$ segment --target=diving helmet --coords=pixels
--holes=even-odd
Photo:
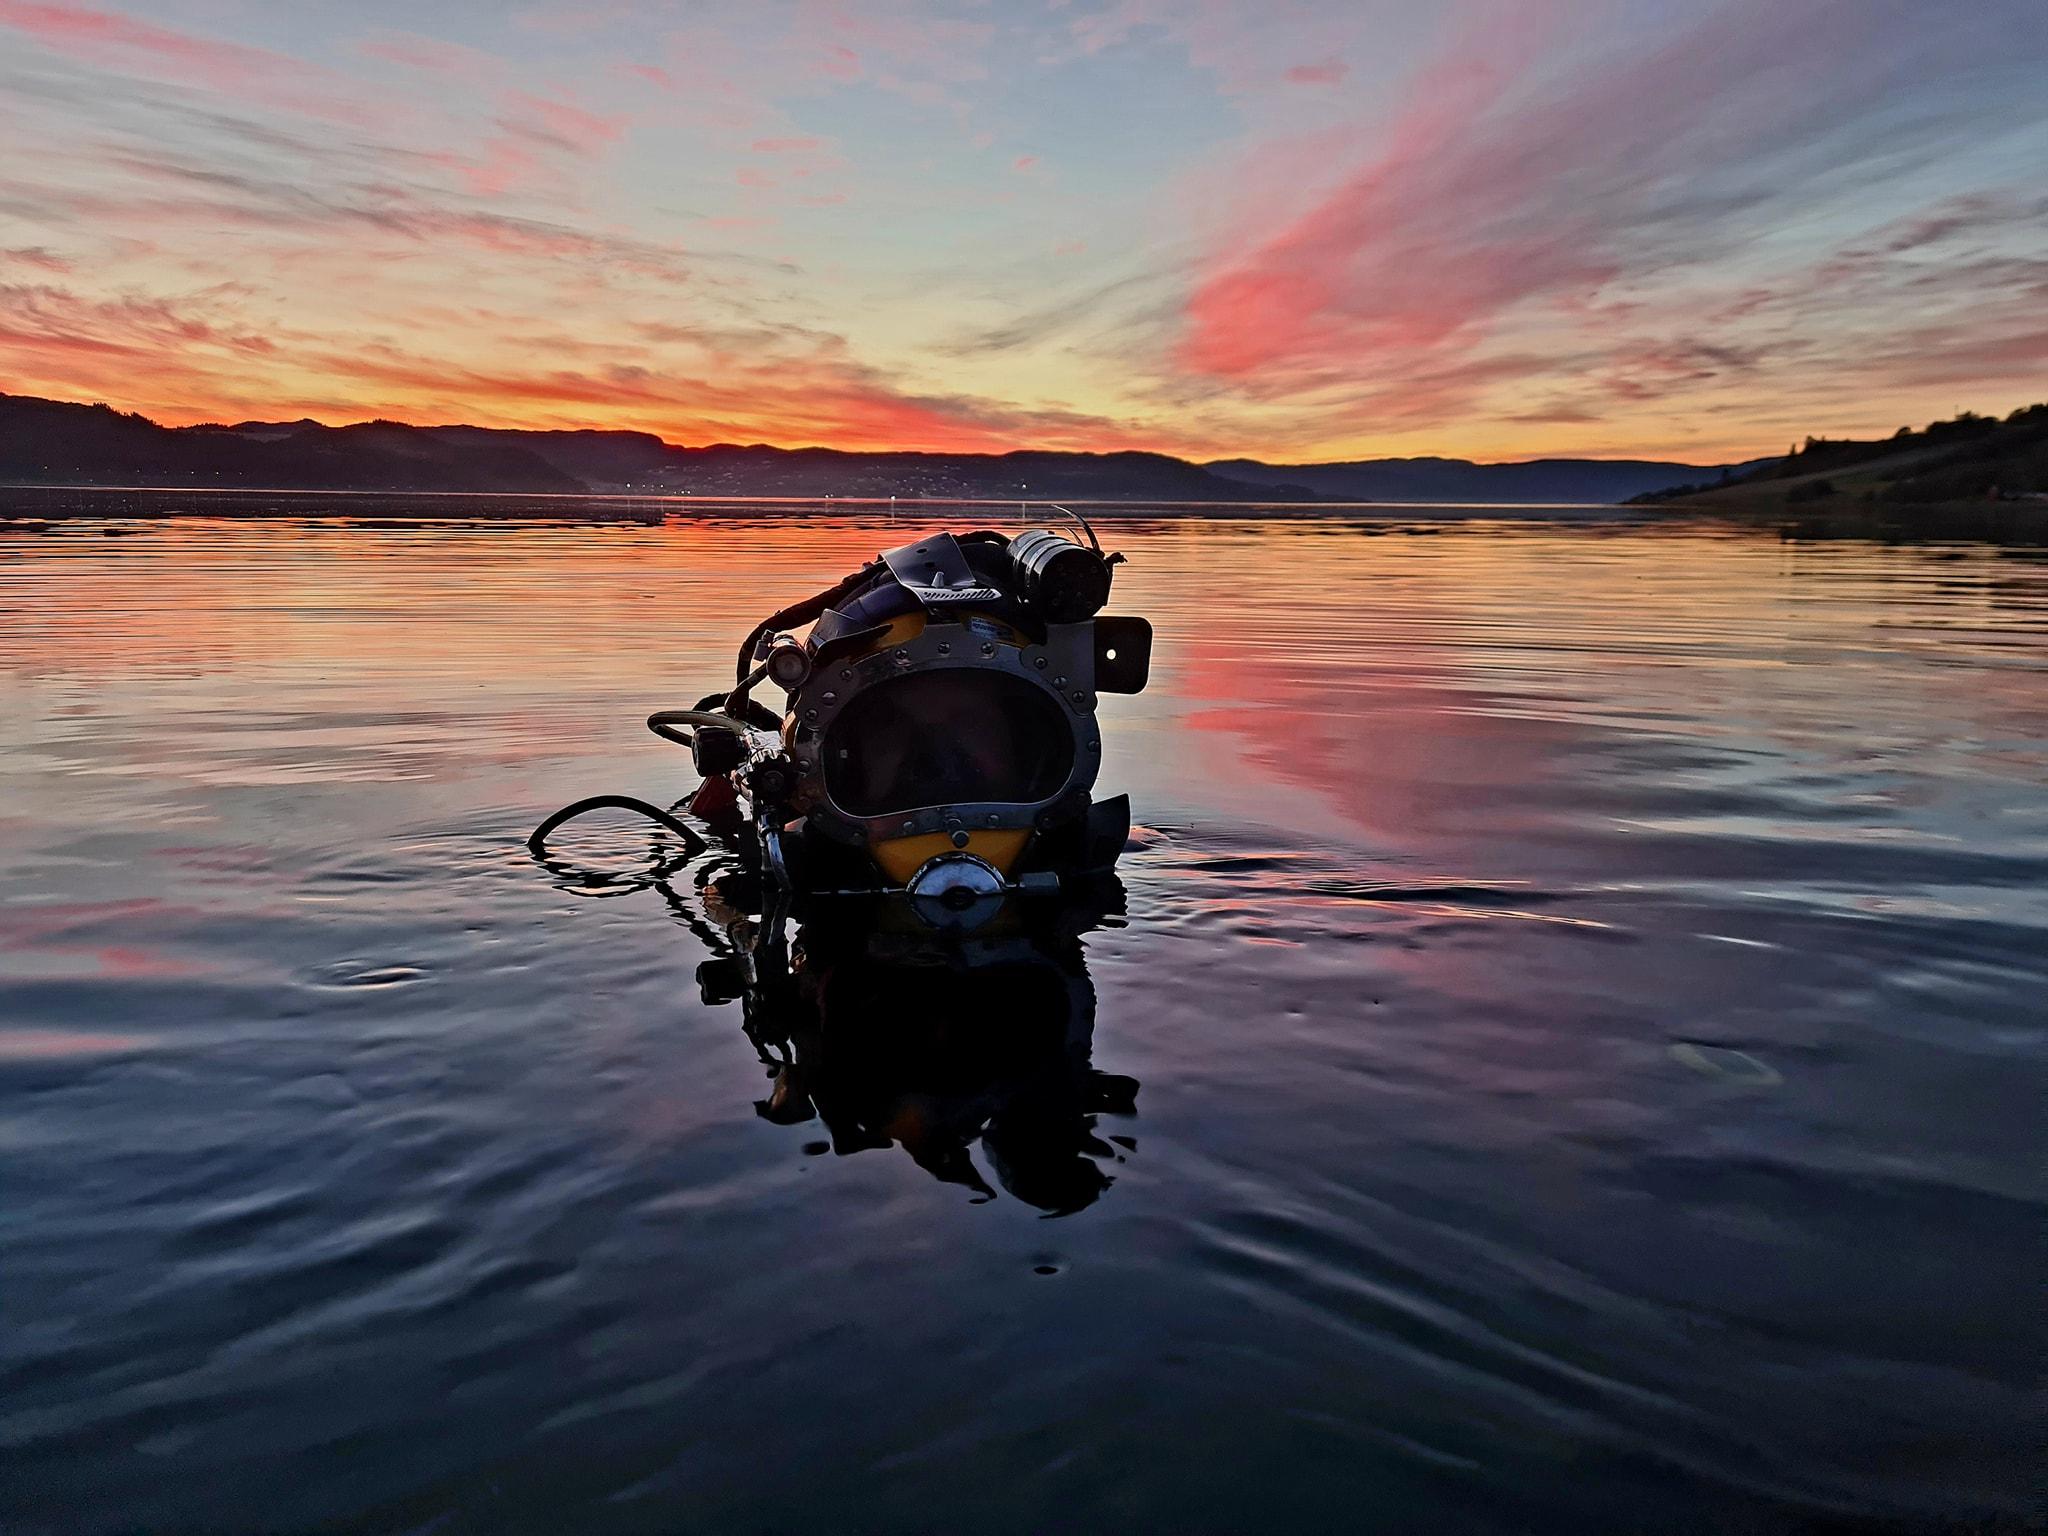
[[[691,807],[709,820],[748,808],[765,867],[779,885],[794,892],[900,891],[932,927],[970,926],[972,915],[1020,891],[1056,889],[1062,877],[1112,866],[1128,834],[1128,802],[1091,799],[1102,757],[1100,695],[1137,693],[1147,682],[1152,631],[1145,619],[1102,615],[1120,558],[1047,527],[1015,534],[935,532],[885,552],[832,586],[761,620],[740,647],[734,688],[691,709],[655,715],[648,723],[661,734],[689,740],[706,784]],[[770,688],[782,695],[779,710],[755,697]]]

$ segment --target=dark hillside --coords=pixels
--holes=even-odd
[[[1810,437],[1784,458],[1712,484],[1686,485],[1636,498],[1637,502],[1771,500],[1794,506],[1845,497],[1880,504],[1914,505],[2048,495],[2048,402],[2017,409],[2002,420],[1967,412],[1918,430],[1903,427],[1888,438],[1864,440]]]
[[[0,394],[0,481],[33,484],[153,485],[385,491],[576,491],[582,485],[516,444],[480,449],[441,441],[422,429],[382,421],[335,429],[315,424],[259,424],[254,429],[204,426],[174,429],[101,405],[80,405]]]

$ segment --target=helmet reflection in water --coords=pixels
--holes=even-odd
[[[1112,879],[1095,905],[1010,903],[964,940],[949,941],[913,925],[848,922],[847,911],[813,918],[790,944],[786,967],[762,949],[705,963],[698,973],[707,1002],[730,1002],[737,982],[748,1033],[770,1076],[758,1113],[781,1126],[822,1124],[829,1152],[840,1155],[898,1146],[932,1176],[990,1199],[1001,1190],[1051,1215],[1071,1214],[1095,1202],[1113,1182],[1113,1170],[1136,1146],[1131,1136],[1104,1130],[1100,1119],[1134,1115],[1137,1081],[1096,1069],[1091,1058],[1097,1006],[1080,936],[1122,898]]]

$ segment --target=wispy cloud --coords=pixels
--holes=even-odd
[[[1311,63],[1294,65],[1285,70],[1285,77],[1288,82],[1299,85],[1335,85],[1341,82],[1348,71],[1348,65],[1341,59],[1333,57]]]
[[[0,249],[0,264],[37,269],[44,272],[67,273],[73,270],[74,264],[70,259],[59,255],[44,246],[29,246],[10,249]]]
[[[598,113],[565,101],[551,99],[521,91],[510,91],[505,96],[505,114],[497,120],[506,132],[538,141],[573,154],[592,156],[622,138],[630,119],[626,115]]]
[[[334,76],[286,54],[167,28],[120,12],[49,0],[0,0],[0,27],[11,29],[54,51],[102,68],[201,87],[209,91],[279,110],[359,125],[374,118]]]

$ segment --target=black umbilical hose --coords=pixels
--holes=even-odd
[[[701,705],[697,708],[656,711],[647,718],[647,729],[663,739],[688,748],[693,746],[694,737],[678,729],[682,725],[736,731],[752,722],[741,716],[730,714],[718,709]]]
[[[668,811],[636,797],[608,794],[581,799],[548,816],[532,833],[526,843],[535,858],[546,861],[546,836],[568,821],[596,809],[615,808],[632,811],[675,833],[684,842],[685,858],[695,858],[710,846],[701,835]],[[690,748],[694,737],[679,727],[688,726],[740,730],[750,726],[771,730],[781,723],[759,706],[742,699],[738,713],[730,715],[707,707],[727,696],[712,695],[694,709],[657,711],[648,717],[647,726],[657,737]]]
[[[608,794],[589,797],[575,802],[553,813],[538,826],[528,839],[528,848],[538,859],[546,856],[545,841],[549,833],[568,821],[596,809],[615,808],[633,811],[672,831],[683,840],[688,857],[694,857],[708,847],[706,841],[695,831],[668,811],[645,801],[630,796]]]

